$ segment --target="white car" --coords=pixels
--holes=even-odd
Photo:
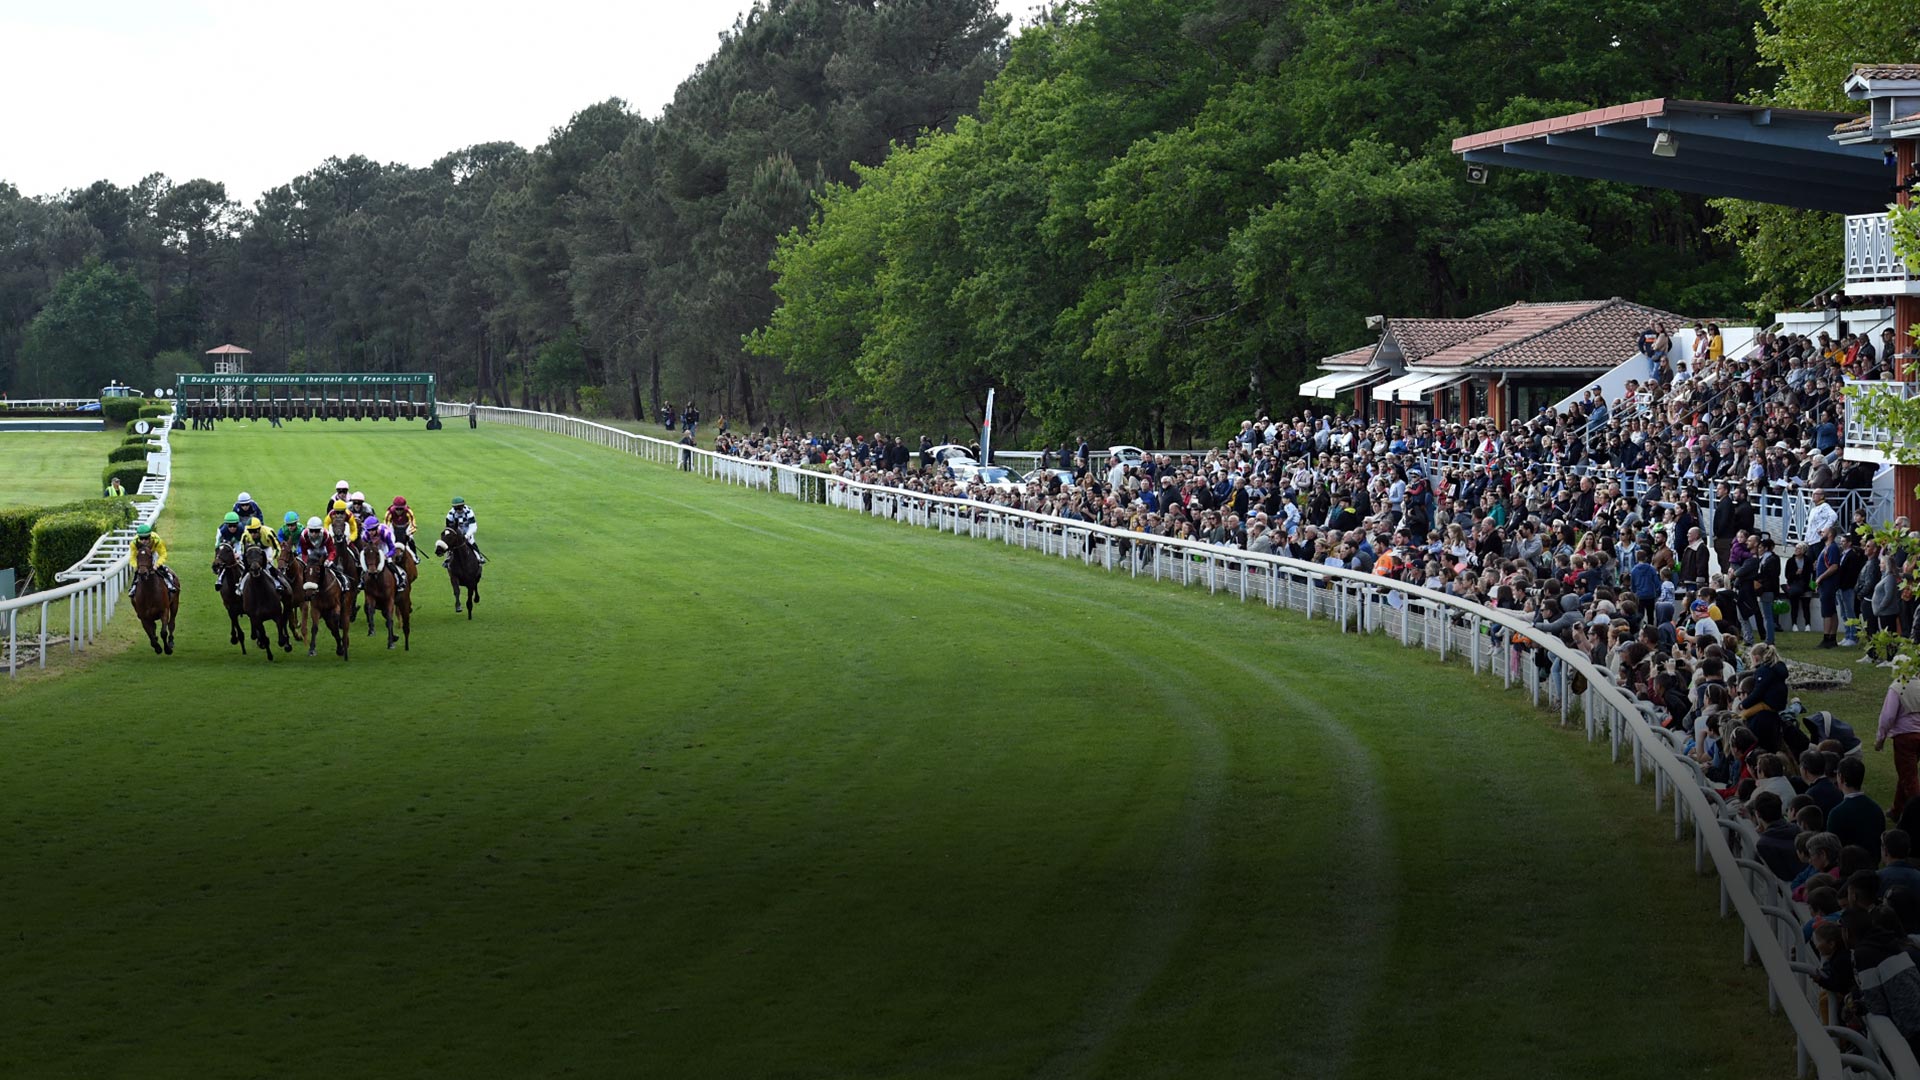
[[[1138,466],[1147,456],[1147,452],[1139,447],[1127,445],[1115,445],[1108,448],[1109,459],[1117,459],[1127,466],[1131,467]]]
[[[951,462],[964,462],[977,465],[970,448],[959,444],[941,444],[929,448],[923,453],[927,466],[934,467]]]
[[[993,465],[983,466],[971,460],[948,459],[947,466],[953,474],[956,483],[964,487],[979,484],[1007,490],[1017,490],[1024,484],[1018,472],[1004,466]]]

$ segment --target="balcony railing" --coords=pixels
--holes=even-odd
[[[1858,295],[1920,295],[1920,280],[1911,274],[1894,249],[1892,232],[1888,214],[1849,215],[1845,219],[1845,288],[1848,293]]]
[[[1848,457],[1858,460],[1892,460],[1879,448],[1897,441],[1894,432],[1887,428],[1870,425],[1859,416],[1858,403],[1862,395],[1885,393],[1906,401],[1920,395],[1920,383],[1908,382],[1862,382],[1849,380],[1845,415],[1844,436]]]

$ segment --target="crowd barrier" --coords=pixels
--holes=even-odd
[[[1287,558],[1144,534],[968,500],[859,483],[797,466],[752,462],[558,414],[441,402],[440,413],[536,429],[603,445],[704,477],[921,527],[1012,545],[1138,577],[1172,580],[1328,620],[1344,632],[1381,633],[1445,659],[1461,659],[1558,713],[1562,723],[1581,723],[1590,741],[1607,740],[1614,760],[1630,759],[1636,785],[1651,777],[1655,812],[1671,812],[1675,841],[1691,838],[1696,871],[1718,876],[1721,915],[1740,920],[1744,962],[1760,964],[1768,982],[1769,1008],[1784,1015],[1795,1035],[1797,1074],[1836,1080],[1855,1075],[1890,1080],[1920,1079],[1920,1066],[1890,1023],[1871,1024],[1865,1036],[1826,1022],[1819,1009],[1820,992],[1810,980],[1820,961],[1800,935],[1800,912],[1756,855],[1753,829],[1728,810],[1699,769],[1637,702],[1583,655],[1549,636],[1537,637],[1526,619],[1411,584]],[[1576,675],[1586,689],[1573,691]]]
[[[55,577],[68,584],[15,598],[0,597],[0,623],[6,635],[6,671],[13,678],[19,667],[19,620],[21,613],[37,611],[37,666],[44,668],[51,639],[50,618],[64,601],[67,626],[66,643],[70,651],[80,651],[91,645],[108,624],[131,578],[131,527],[103,534],[86,557]],[[164,509],[170,486],[170,473],[146,475],[137,493],[151,497],[135,505],[136,523],[152,524]],[[153,437],[162,445],[159,454],[169,461],[168,425],[163,423]]]

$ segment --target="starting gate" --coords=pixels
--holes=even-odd
[[[430,373],[317,373],[295,374],[235,373],[227,374],[181,374],[177,376],[177,408],[185,421],[214,421],[226,419],[379,420],[427,420],[432,427],[439,426],[435,418],[435,376]]]

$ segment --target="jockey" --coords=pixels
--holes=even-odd
[[[239,493],[233,506],[233,511],[238,515],[242,522],[257,518],[264,519],[265,515],[251,495],[244,491]]]
[[[396,496],[386,513],[386,521],[390,528],[396,541],[403,543],[418,556],[417,548],[414,543],[415,519],[412,510],[403,496]]]
[[[358,539],[358,521],[350,514],[346,502],[336,499],[331,505],[327,519],[327,531],[336,549],[342,542],[350,544]]]
[[[320,517],[310,517],[307,522],[305,529],[297,534],[296,542],[296,551],[303,559],[317,552],[327,561],[331,561],[333,554],[331,540]]]
[[[393,530],[373,516],[368,514],[362,523],[362,537],[373,537],[380,546],[382,554],[386,561],[386,567],[392,574],[396,582],[396,593],[404,592],[406,587],[406,574],[395,559],[396,545]]]
[[[179,590],[179,582],[177,577],[167,565],[167,550],[164,541],[158,534],[154,533],[150,524],[142,523],[136,527],[136,551],[143,545],[152,548],[154,570],[161,575],[169,590],[177,596]],[[128,596],[132,596],[137,582],[129,585]]]
[[[350,497],[350,484],[345,480],[340,480],[336,485],[334,492],[327,497],[326,506],[329,512],[334,501],[346,502]]]
[[[353,491],[348,497],[347,501],[349,514],[355,522],[359,522],[372,515],[373,511],[367,504],[365,494],[359,491]]]
[[[245,529],[237,512],[230,511],[225,516],[216,534],[216,561],[211,567],[215,572],[216,589],[223,583],[217,558],[220,547],[232,546],[237,557]]]
[[[488,560],[477,546],[477,520],[475,514],[462,497],[454,496],[445,520],[446,527],[459,529],[473,548],[480,563],[485,564]]]
[[[277,566],[279,544],[276,532],[266,527],[258,517],[250,519],[243,533],[241,541],[242,555],[247,548],[258,547],[265,551],[267,558],[265,572],[275,588],[290,600],[291,596],[290,586]]]
[[[281,547],[292,550],[294,554],[298,555],[299,549],[300,519],[296,511],[289,511],[284,515],[282,527],[275,533]]]

